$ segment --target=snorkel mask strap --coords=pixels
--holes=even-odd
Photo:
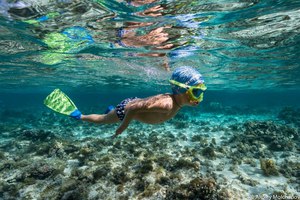
[[[199,86],[191,86],[178,82],[174,80],[170,80],[168,81],[172,84],[188,90],[188,89],[193,88],[198,88],[204,91],[207,89],[207,88],[204,83],[199,84]]]
[[[188,90],[188,89],[191,87],[187,85],[176,81],[174,80],[169,80],[170,83],[174,85],[179,86],[179,87],[184,88]]]

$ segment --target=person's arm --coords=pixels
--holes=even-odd
[[[124,118],[122,122],[118,128],[117,129],[114,135],[113,134],[113,138],[117,137],[119,135],[127,128],[129,124],[132,120],[134,115],[135,112],[136,114],[136,110],[129,109],[126,113]]]

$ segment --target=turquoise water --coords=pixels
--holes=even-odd
[[[299,59],[300,1],[286,1],[244,1],[240,0],[224,1],[182,1],[176,0],[116,1],[94,0],[20,1],[0,0],[0,173],[0,199],[264,199],[263,195],[299,199],[299,169],[299,126],[300,72]],[[83,113],[103,113],[108,105],[116,105],[125,98],[135,96],[142,98],[161,93],[171,92],[168,80],[176,67],[189,65],[197,69],[203,74],[208,89],[201,104],[196,108],[191,107],[183,108],[175,118],[160,125],[149,125],[133,122],[125,133],[115,140],[110,139],[119,124],[98,126],[76,121],[52,112],[43,105],[43,100],[53,89],[58,88],[67,93]]]

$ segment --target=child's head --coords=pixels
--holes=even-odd
[[[187,66],[181,66],[183,67],[176,68],[172,74],[171,79],[177,82],[190,86],[195,86],[204,83],[204,81],[202,75],[195,69],[191,67]],[[172,85],[172,90],[173,94],[179,94],[183,93],[187,91],[187,89],[174,84],[170,84]]]
[[[185,66],[176,69],[173,73],[170,82],[172,84],[172,88],[173,94],[177,95],[177,94],[181,96],[186,101],[188,106],[189,105],[195,106],[198,105],[203,99],[205,89],[206,91],[206,86],[204,85],[204,81],[201,74],[195,69],[191,67]]]

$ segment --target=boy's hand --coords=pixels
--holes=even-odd
[[[115,134],[110,138],[114,139],[119,135],[117,134]]]
[[[121,124],[116,131],[116,132],[112,137],[113,139],[119,135],[127,128],[129,124],[132,119],[132,117],[134,113],[133,111],[129,110],[128,110]]]
[[[116,131],[116,132],[112,137],[113,140],[115,138],[122,133],[125,129],[124,129],[121,127],[119,127]]]

